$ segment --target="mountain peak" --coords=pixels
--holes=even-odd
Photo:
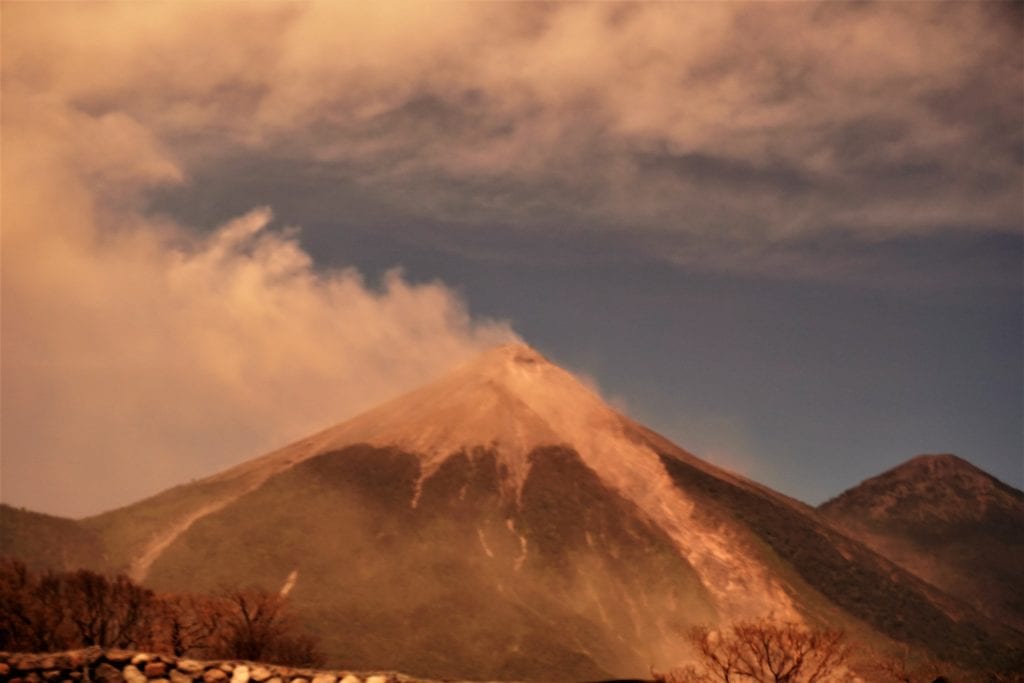
[[[477,362],[493,364],[522,364],[526,365],[538,363],[551,363],[545,357],[529,345],[522,342],[513,342],[494,347],[484,352],[477,358]]]
[[[969,471],[983,474],[985,473],[966,460],[956,455],[948,453],[940,454],[923,454],[913,457],[892,470],[895,471],[904,468],[910,468],[937,473],[960,471]]]
[[[532,347],[522,342],[514,342],[493,347],[455,368],[446,375],[426,386],[431,386],[443,383],[459,383],[466,384],[484,381],[518,384],[518,387],[506,386],[508,390],[521,391],[527,389],[524,382],[528,377],[532,383],[553,381],[555,377],[570,374],[554,364]],[[512,378],[518,378],[519,382],[514,382]]]
[[[483,451],[494,457],[503,496],[521,506],[525,483],[536,465],[542,468],[569,452],[605,486],[637,507],[645,520],[661,528],[678,548],[686,550],[687,561],[710,578],[707,586],[725,612],[736,615],[773,614],[798,621],[792,600],[759,563],[751,559],[744,548],[735,547],[726,531],[692,517],[697,503],[679,488],[666,470],[660,452],[665,443],[607,405],[592,387],[524,343],[513,343],[491,348],[432,382],[250,464],[251,470],[240,472],[241,466],[231,476],[252,471],[261,481],[304,460],[363,444],[382,450],[394,449],[418,459],[418,478],[412,506],[417,506],[424,486],[446,461],[460,453],[473,457]]]
[[[922,454],[865,481],[822,504],[821,509],[832,515],[848,515],[878,522],[896,522],[909,524],[979,520],[992,508],[1019,508],[1024,500],[1024,494],[973,465],[969,461],[952,454]]]
[[[510,483],[519,489],[530,467],[529,456],[538,447],[571,444],[578,450],[594,455],[626,441],[622,419],[591,388],[525,343],[511,343],[491,348],[432,382],[270,456],[278,464],[293,463],[324,450],[361,442],[380,447],[395,447],[421,457],[423,476],[428,477],[448,456],[481,448],[494,451],[510,474]]]

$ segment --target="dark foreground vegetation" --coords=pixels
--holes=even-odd
[[[846,666],[850,656],[850,649],[841,632],[830,630],[806,630],[795,624],[764,621],[739,622],[723,632],[703,628],[693,629],[689,638],[698,656],[698,665],[677,669],[659,677],[661,683],[700,683],[741,681],[803,683],[822,683],[847,679]]]
[[[301,632],[284,596],[253,588],[228,588],[215,595],[187,594],[159,594],[120,575],[111,577],[88,570],[34,572],[20,561],[0,558],[0,651],[53,653],[84,648],[125,650],[210,660],[240,660],[270,662],[283,666],[318,667],[325,661],[315,640]],[[720,630],[696,628],[687,635],[697,663],[654,675],[655,683],[837,683],[858,680],[876,683],[1024,683],[1024,675],[1012,673],[969,674],[937,659],[919,660],[866,653],[850,643],[839,630],[807,629],[796,624],[759,620],[739,622]]]
[[[900,657],[863,651],[850,643],[841,631],[830,629],[808,629],[796,624],[766,620],[741,621],[719,631],[698,627],[689,633],[688,640],[696,655],[697,663],[654,675],[655,683],[849,683],[855,681],[869,681],[873,683],[960,683],[979,681],[987,683],[1024,683],[1024,674],[1008,673],[970,673],[959,670],[953,665],[933,659],[910,658],[906,652]]]
[[[215,595],[181,594],[158,594],[121,575],[110,577],[85,569],[69,572],[34,572],[18,560],[1,559],[0,564],[0,651],[53,652],[93,646],[134,650],[211,659],[239,659],[276,662],[284,665],[317,666],[324,661],[313,638],[303,634],[289,611],[286,597],[253,588],[228,588]]]

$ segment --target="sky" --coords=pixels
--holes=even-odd
[[[197,3],[3,3],[2,12],[0,501],[75,518],[118,507],[269,451],[417,386],[492,345],[519,338],[596,385],[611,404],[698,455],[814,505],[919,453],[954,452],[1018,488],[1024,488],[1024,139],[1023,5],[993,3]]]

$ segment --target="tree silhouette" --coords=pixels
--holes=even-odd
[[[123,575],[109,579],[103,575],[83,569],[64,576],[63,592],[68,610],[68,617],[77,631],[83,645],[125,648],[134,647],[147,638],[154,604],[154,592],[139,586]]]
[[[195,656],[206,656],[212,653],[222,616],[227,610],[224,601],[212,596],[189,594],[167,594],[158,597],[153,607],[154,620],[146,647],[151,650],[167,652],[176,656],[188,654]]]
[[[288,609],[286,600],[283,596],[252,587],[230,589],[223,592],[221,598],[227,609],[221,616],[220,627],[215,637],[219,639],[221,651],[227,656],[253,660],[270,660],[283,664],[306,666],[314,666],[322,663],[323,657],[319,652],[313,639],[300,633]]]
[[[689,639],[697,654],[700,665],[676,670],[658,678],[669,683],[707,683],[711,682],[732,683],[823,683],[842,679],[845,675],[845,665],[850,653],[841,632],[832,630],[809,630],[793,623],[778,623],[767,620],[739,622],[724,630],[714,631],[707,628],[698,628],[691,631]]]
[[[315,640],[304,634],[292,618],[285,597],[255,588],[231,589],[218,596],[169,594],[158,596],[122,575],[111,577],[85,570],[67,573],[46,572],[37,576],[20,561],[0,559],[0,650],[45,652],[92,646],[145,649],[167,654],[269,661],[286,665],[315,666],[323,662]]]
[[[20,651],[49,651],[66,648],[74,641],[67,622],[67,609],[62,594],[60,576],[48,572],[40,576],[34,575],[21,561],[0,561],[0,649]]]

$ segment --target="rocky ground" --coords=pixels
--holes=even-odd
[[[0,652],[0,680],[12,683],[167,683],[360,683],[411,683],[421,680],[390,672],[353,673],[347,671],[300,669],[246,661],[205,661],[162,655],[119,650],[106,650],[96,647],[65,652],[41,654]]]

